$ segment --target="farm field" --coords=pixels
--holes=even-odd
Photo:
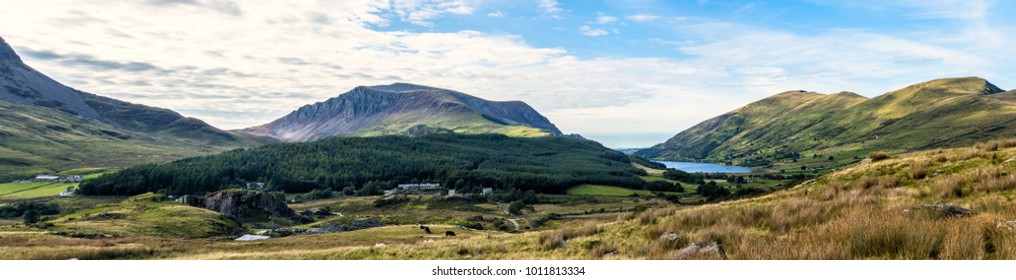
[[[72,187],[76,187],[79,183],[49,182],[12,182],[0,184],[0,201],[9,201],[33,199],[47,197],[58,196],[62,192]]]

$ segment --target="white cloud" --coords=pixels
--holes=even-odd
[[[390,2],[390,9],[400,16],[402,20],[410,22],[417,25],[426,26],[432,26],[430,20],[438,18],[445,14],[450,14],[465,15],[472,14],[478,4],[476,1],[468,0],[394,0]]]
[[[640,22],[646,22],[653,21],[659,18],[658,16],[649,14],[634,14],[636,15],[627,16],[626,18],[633,21]]]
[[[491,12],[487,14],[488,17],[499,18],[501,18],[505,16],[505,12],[504,14],[503,12],[499,10],[497,11]]]
[[[371,28],[395,20],[416,19],[425,23],[447,14],[475,12],[478,6],[464,1],[420,1],[398,4],[385,0],[236,2],[239,15],[208,7],[212,2],[183,5],[154,5],[132,2],[54,0],[8,2],[0,12],[3,35],[31,66],[74,88],[135,102],[173,109],[223,128],[239,128],[266,123],[302,105],[333,97],[356,86],[409,82],[457,90],[492,100],[524,100],[566,131],[615,139],[628,135],[658,135],[629,141],[605,142],[611,146],[648,146],[698,122],[766,96],[786,90],[801,89],[829,92],[848,90],[871,96],[924,80],[952,76],[1014,77],[1005,68],[1016,64],[1008,43],[986,51],[961,39],[969,34],[934,33],[926,40],[899,37],[862,30],[831,30],[804,35],[692,18],[672,28],[683,36],[669,37],[663,33],[648,42],[669,46],[689,58],[578,58],[565,49],[533,47],[520,37],[471,31],[447,32],[376,31]],[[584,25],[578,30],[589,36],[605,36],[609,32]],[[1007,34],[1004,29],[990,29]]]
[[[921,17],[929,18],[972,19],[983,19],[986,15],[989,7],[993,1],[982,0],[901,0],[901,4],[917,8],[919,10],[915,15]]]
[[[556,0],[540,0],[538,5],[548,13],[557,13],[561,11],[562,11],[559,4]]]
[[[616,17],[610,16],[601,15],[596,18],[595,24],[608,24],[612,23],[617,22],[618,19]]]
[[[603,36],[608,34],[607,30],[592,28],[588,26],[581,26],[579,29],[581,34],[586,36],[595,37]]]

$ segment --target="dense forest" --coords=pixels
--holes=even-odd
[[[88,195],[132,195],[152,191],[164,190],[170,194],[200,194],[223,189],[243,186],[248,182],[265,182],[270,190],[300,193],[318,189],[344,190],[368,188],[369,192],[391,188],[401,183],[432,182],[464,192],[472,192],[484,187],[530,190],[542,193],[561,193],[570,187],[585,183],[610,185],[641,189],[645,184],[638,176],[646,173],[632,166],[627,155],[608,149],[593,141],[561,137],[515,138],[498,135],[472,135],[437,134],[418,137],[391,136],[360,138],[331,138],[308,143],[284,143],[249,149],[239,149],[216,155],[190,158],[167,163],[141,165],[82,182],[78,193]]]

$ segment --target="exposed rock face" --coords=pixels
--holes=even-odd
[[[269,194],[258,191],[253,191],[243,190],[241,191],[223,191],[215,193],[206,197],[203,202],[204,208],[218,212],[235,219],[242,221],[247,221],[275,217],[291,217],[296,215],[295,211],[288,207],[285,202]]]
[[[385,135],[424,134],[467,127],[478,132],[496,132],[496,128],[507,126],[522,126],[538,129],[554,135],[561,135],[560,131],[547,119],[525,103],[520,101],[497,102],[485,100],[456,91],[402,83],[383,86],[360,86],[335,98],[302,107],[286,116],[267,124],[242,130],[246,133],[270,136],[287,141],[308,141],[331,136],[362,136]]]

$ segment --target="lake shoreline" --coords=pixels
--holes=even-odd
[[[691,173],[753,173],[752,169],[748,167],[724,165],[716,164],[712,163],[690,162],[662,161],[654,161],[666,165],[667,167]]]

